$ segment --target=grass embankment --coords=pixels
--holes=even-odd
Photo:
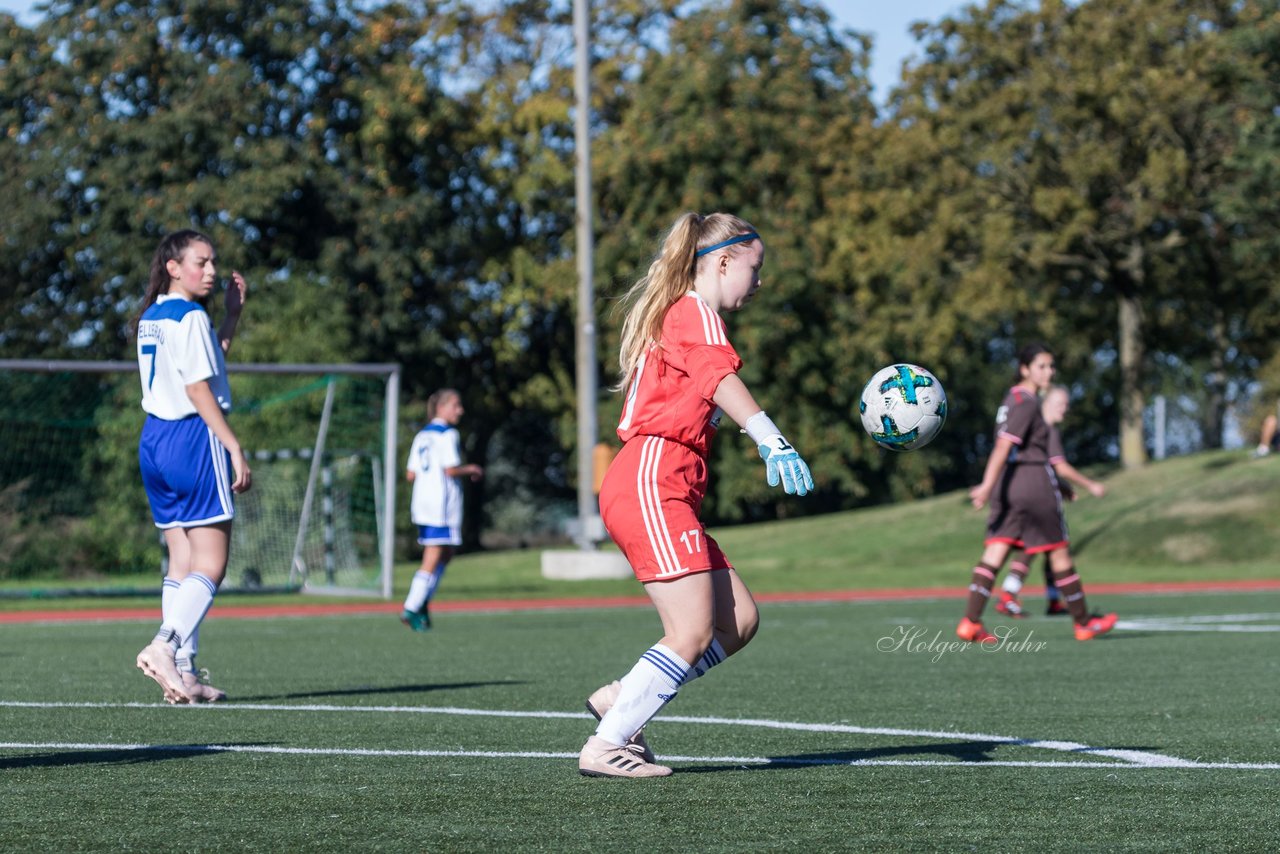
[[[1215,451],[1167,460],[1133,471],[1091,472],[1105,481],[1110,493],[1102,499],[1083,497],[1068,507],[1073,553],[1086,582],[1166,582],[1276,578],[1280,570],[1280,459],[1254,461],[1240,451]],[[925,500],[795,520],[718,528],[711,531],[753,590],[763,592],[953,586],[967,584],[968,570],[980,555],[986,513],[972,510],[964,492],[953,492]],[[633,580],[565,582],[542,578],[540,550],[515,550],[465,555],[453,560],[440,600],[637,595],[640,591]],[[152,599],[114,597],[109,599],[33,599],[0,601],[0,609],[44,607],[136,605]],[[237,604],[334,598],[287,596],[236,596]],[[406,590],[416,562],[397,566],[396,596]],[[110,586],[143,586],[156,583],[153,575],[112,579]],[[1039,580],[1037,564],[1030,582]]]

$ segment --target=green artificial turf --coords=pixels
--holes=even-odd
[[[572,758],[594,726],[581,705],[588,692],[625,672],[661,632],[651,608],[440,614],[431,633],[411,634],[392,615],[218,620],[216,609],[201,631],[201,662],[232,698],[220,707],[167,707],[132,662],[154,627],[147,621],[0,625],[0,786],[0,850],[778,851],[1132,851],[1276,850],[1280,837],[1279,593],[1094,597],[1093,606],[1118,610],[1122,628],[1097,641],[1075,642],[1066,619],[1040,616],[1002,625],[1016,630],[1002,650],[950,644],[958,601],[763,604],[761,634],[743,653],[686,687],[648,728],[651,744],[678,772],[651,782],[580,778]],[[1272,764],[1273,768],[1212,768],[1211,763]]]

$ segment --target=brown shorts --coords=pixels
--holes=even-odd
[[[1007,469],[992,499],[985,544],[1000,542],[1022,549],[1029,555],[1056,550],[1069,545],[1069,536],[1056,479],[1048,464],[1011,464]]]

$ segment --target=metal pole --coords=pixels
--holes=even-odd
[[[1162,395],[1157,395],[1154,400],[1154,410],[1153,415],[1154,429],[1153,450],[1155,459],[1162,460],[1166,457],[1166,427],[1167,421],[1166,398]]]
[[[575,38],[575,97],[576,205],[576,249],[579,280],[577,315],[576,360],[578,471],[578,544],[581,550],[594,550],[595,544],[591,537],[589,524],[596,511],[593,487],[592,452],[597,439],[597,421],[596,333],[594,319],[592,206],[590,152],[590,25],[589,0],[573,0],[573,19]]]
[[[290,577],[291,583],[295,574],[299,576],[305,588],[308,580],[308,571],[303,554],[317,478],[324,456],[336,385],[334,378],[330,377],[327,386],[320,422],[310,465],[290,569]]]
[[[398,364],[386,379],[385,404],[383,479],[383,525],[381,531],[381,567],[382,597],[387,600],[392,599],[393,587],[396,499],[397,433],[400,386],[400,368]]]

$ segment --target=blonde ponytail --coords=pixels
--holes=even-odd
[[[709,248],[737,236],[756,231],[751,225],[738,217],[723,212],[704,216],[689,211],[680,216],[665,237],[658,253],[645,275],[629,288],[619,304],[619,310],[625,311],[619,351],[620,379],[613,391],[625,390],[632,380],[642,357],[651,346],[661,346],[661,330],[666,311],[693,288],[700,260],[696,255],[700,249]],[[725,251],[736,252],[742,250],[742,245],[731,245]]]

